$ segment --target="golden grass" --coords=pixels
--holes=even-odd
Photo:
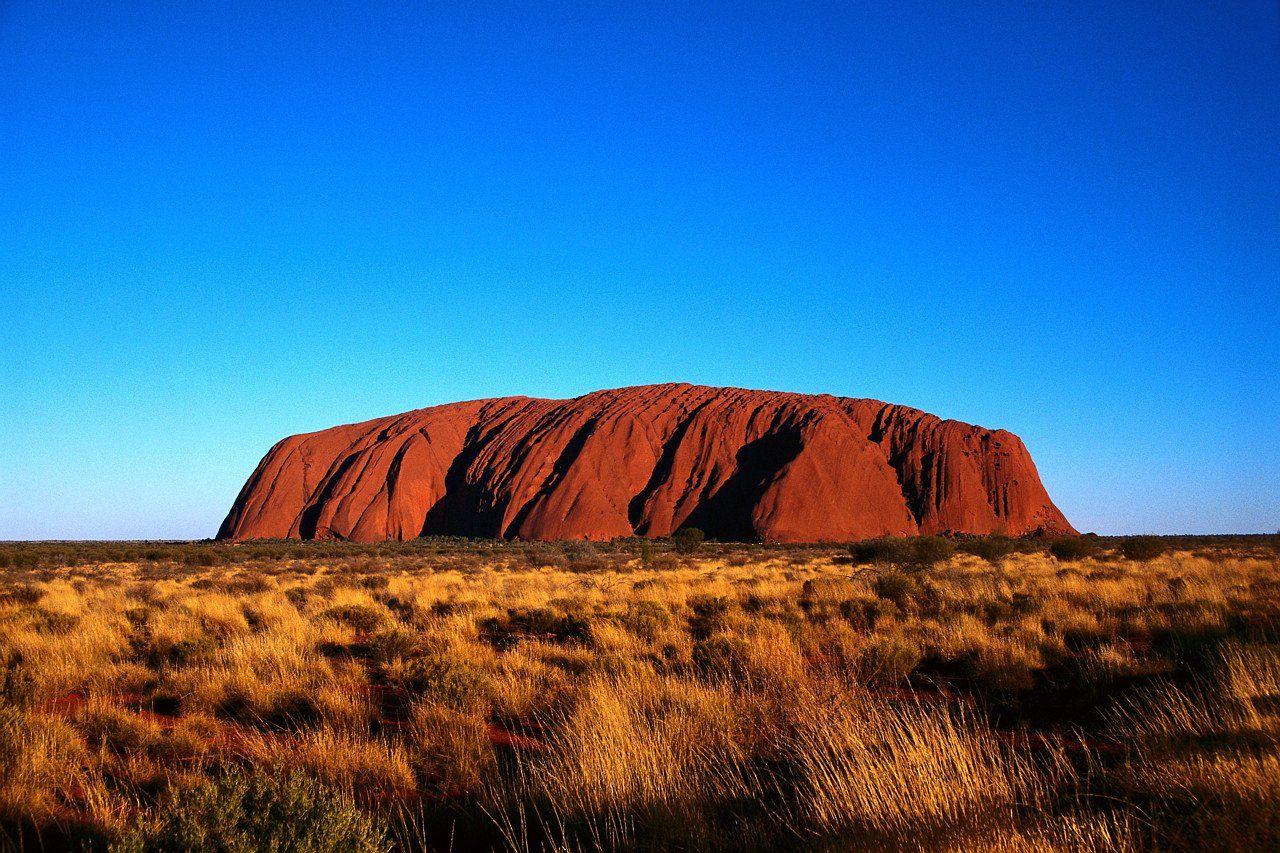
[[[386,824],[397,847],[547,849],[857,847],[975,850],[1137,850],[1151,845],[1217,847],[1280,837],[1280,682],[1278,572],[1275,557],[1226,548],[1168,553],[1145,564],[1110,556],[1063,563],[1043,553],[1016,553],[993,565],[963,553],[926,571],[851,567],[836,549],[707,548],[698,556],[659,555],[649,566],[627,550],[606,552],[587,572],[567,570],[574,561],[477,544],[434,557],[346,558],[331,548],[221,566],[105,563],[17,573],[0,584],[0,838],[67,837],[102,846],[158,821],[176,791],[239,769],[301,775],[345,796]],[[466,839],[437,832],[442,820],[466,825]]]
[[[793,743],[799,772],[797,786],[799,810],[805,821],[828,831],[868,828],[885,832],[936,832],[941,827],[960,826],[976,818],[1012,817],[1018,808],[1033,808],[1041,804],[1047,783],[1025,758],[1000,743],[990,728],[966,714],[915,704],[888,705],[871,699],[834,708],[805,720]]]

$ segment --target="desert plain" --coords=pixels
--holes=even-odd
[[[683,535],[675,539],[532,543],[433,537],[404,542],[3,543],[0,559],[0,849],[209,850],[1046,850],[1259,849],[1280,846],[1280,541],[1277,537],[1012,539],[922,537],[824,545],[718,544]]]

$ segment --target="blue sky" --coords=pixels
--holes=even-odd
[[[0,370],[0,539],[209,537],[264,451],[283,435],[454,400],[516,393],[565,397],[604,387],[673,380],[880,398],[1022,435],[1055,499],[1078,528],[1108,533],[1276,531],[1280,514],[1280,3],[1254,2],[679,4],[118,3],[0,0],[0,297],[7,355]]]

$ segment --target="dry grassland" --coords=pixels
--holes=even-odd
[[[1138,561],[1109,549],[1059,558],[1040,548],[975,548],[924,566],[846,549],[706,545],[687,555],[635,541],[608,546],[429,543],[397,548],[193,545],[121,550],[75,546],[38,553],[8,545],[0,578],[0,848],[32,850],[682,850],[864,849],[1008,851],[1280,848],[1280,567],[1270,541],[1186,546]]]

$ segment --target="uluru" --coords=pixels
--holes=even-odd
[[[689,526],[717,539],[782,542],[833,541],[925,534],[1063,535],[1076,532],[1048,496],[1026,447],[1016,435],[930,415],[917,409],[866,399],[664,383],[600,391],[564,401],[515,396],[446,404],[285,438],[269,450],[243,488],[217,534],[220,539],[296,538],[363,541],[404,540],[430,535],[546,540],[664,537]]]

